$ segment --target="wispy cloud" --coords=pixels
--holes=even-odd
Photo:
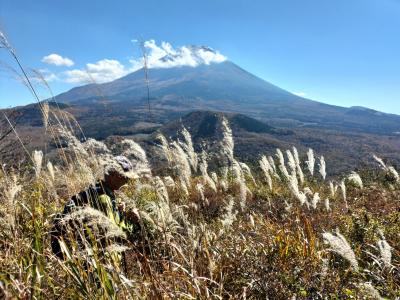
[[[208,65],[212,63],[219,63],[224,61],[228,58],[219,52],[209,47],[190,46],[183,46],[175,49],[169,42],[163,42],[158,46],[154,40],[149,40],[144,42],[144,47],[146,51],[147,61],[148,68],[168,68],[186,66],[195,67],[202,64]],[[144,58],[130,59],[129,63],[125,65],[114,59],[103,59],[95,63],[88,63],[85,68],[69,70],[64,72],[64,80],[69,83],[84,83],[93,82],[101,83],[111,81],[142,68],[144,64]],[[137,42],[137,40],[132,40],[132,42]]]
[[[104,59],[94,63],[87,63],[85,69],[79,69],[69,70],[64,72],[65,76],[65,81],[69,83],[87,83],[93,81],[97,83],[101,83],[114,80],[127,74],[129,71],[126,67],[117,60],[109,59]]]
[[[41,69],[40,68],[39,73],[40,71],[45,81],[46,80],[48,82],[55,81],[59,79],[56,74],[55,74],[47,69]]]
[[[53,53],[43,57],[41,61],[44,63],[52,65],[70,67],[74,65],[74,63],[71,59],[64,57],[61,56],[61,55]]]
[[[30,80],[31,80],[36,83],[41,84],[43,83],[43,80],[47,82],[51,82],[54,81],[59,80],[58,76],[54,73],[47,69],[41,69],[37,70],[35,69],[31,69],[29,74],[30,76]]]

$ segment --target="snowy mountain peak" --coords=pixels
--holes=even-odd
[[[227,60],[227,57],[223,55],[218,51],[206,46],[198,46],[194,45],[184,46],[175,49],[168,42],[162,42],[159,47],[154,40],[149,40],[144,43],[144,46],[147,50],[147,63],[149,68],[168,68],[184,66],[196,67],[203,64],[208,65],[215,63],[220,63]]]

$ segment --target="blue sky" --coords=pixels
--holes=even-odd
[[[211,46],[243,68],[268,81],[288,90],[322,102],[344,106],[360,105],[387,112],[400,114],[400,0],[321,0],[237,1],[213,0],[191,1],[99,1],[54,1],[44,0],[38,1],[0,0],[0,27],[6,34],[25,66],[44,71],[55,94],[69,89],[80,84],[72,76],[92,63],[92,68],[106,67],[110,79],[130,70],[131,61],[140,57],[140,51],[132,39],[155,40],[158,45],[164,40],[175,47],[191,44]],[[4,63],[15,67],[4,49],[0,54],[2,65],[0,72],[0,108],[29,103],[35,101],[22,84],[13,79],[13,75],[4,69]],[[56,53],[62,57],[44,60],[53,64],[42,62],[43,57]],[[42,96],[47,97],[46,91],[42,91]]]

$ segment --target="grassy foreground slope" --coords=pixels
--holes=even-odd
[[[234,142],[228,122],[224,117],[218,125],[221,133],[212,148],[196,153],[189,132],[183,127],[178,140],[168,140],[160,134],[156,146],[160,159],[166,163],[163,170],[153,170],[143,149],[134,141],[126,139],[108,147],[96,140],[78,141],[62,121],[56,126],[48,126],[47,131],[56,142],[63,141],[59,148],[60,163],[53,165],[42,152],[37,151],[31,154],[32,164],[15,169],[1,169],[0,178],[0,298],[125,299],[222,299],[394,299],[400,296],[400,183],[397,171],[376,157],[376,168],[357,173],[343,174],[339,181],[327,181],[325,160],[309,149],[306,161],[300,161],[296,148],[283,152],[278,149],[276,155],[262,158],[253,170],[233,157]],[[126,155],[135,165],[138,177],[122,189],[118,196],[119,202],[124,204],[123,213],[133,226],[131,232],[124,232],[94,210],[86,207],[65,218],[65,224],[74,223],[69,236],[79,235],[84,242],[77,243],[66,238],[62,243],[65,260],[60,260],[51,253],[49,235],[54,215],[61,211],[66,200],[101,177],[104,163],[116,154]],[[208,170],[208,160],[217,157],[221,165],[213,171]]]

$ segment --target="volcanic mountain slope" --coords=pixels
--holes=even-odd
[[[148,110],[147,88],[143,68],[113,81],[101,84],[91,84],[75,88],[54,98],[61,103],[67,103],[74,107],[78,118],[86,121],[91,131],[94,124],[99,123],[96,117],[105,115],[108,120],[118,119],[119,124],[114,127],[123,127],[132,129],[135,122],[147,120],[156,123],[163,123],[189,111],[209,109],[219,111],[242,113],[267,122],[272,125],[282,127],[295,127],[324,128],[345,131],[352,131],[385,134],[394,134],[400,132],[400,116],[382,113],[362,107],[355,107],[347,108],[329,105],[303,98],[295,95],[261,79],[244,70],[229,60],[214,62],[201,61],[195,54],[201,51],[210,55],[215,55],[215,51],[209,48],[192,46],[190,50],[193,55],[194,64],[190,65],[177,66],[172,62],[181,60],[180,53],[169,54],[159,59],[159,63],[148,69],[150,98],[150,117]],[[100,133],[104,128],[97,129],[89,134],[105,137]]]

